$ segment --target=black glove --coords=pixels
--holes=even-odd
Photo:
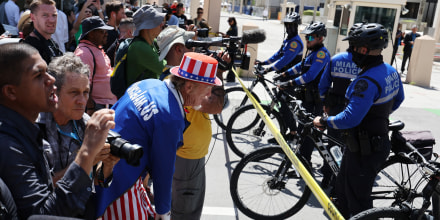
[[[255,64],[259,64],[263,65],[261,61],[256,59],[254,63]]]
[[[282,82],[278,84],[277,85],[282,88],[287,88],[293,86],[293,80],[287,80],[289,81]]]
[[[276,75],[273,77],[274,82],[275,81],[276,81],[280,80],[285,77],[285,74],[283,73],[280,74]]]

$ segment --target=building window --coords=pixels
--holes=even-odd
[[[364,22],[373,23],[377,23],[381,24],[392,33],[393,31],[394,25],[397,9],[387,8],[369,7],[361,6],[357,6],[356,8],[356,12],[355,16],[354,23],[360,23]]]
[[[413,3],[407,2],[405,6],[405,8],[407,8],[409,12],[407,14],[399,16],[402,18],[411,19],[417,19],[418,12],[420,4],[421,3]]]

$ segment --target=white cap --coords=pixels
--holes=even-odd
[[[186,31],[183,29],[175,25],[171,25],[161,31],[157,38],[157,42],[160,50],[160,53],[159,60],[163,60],[166,56],[170,49],[174,44],[179,43],[185,45],[186,40],[193,38],[195,36],[195,32],[191,31]]]

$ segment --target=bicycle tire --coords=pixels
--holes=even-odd
[[[401,208],[397,207],[380,207],[378,208],[374,208],[361,212],[354,216],[349,219],[352,220],[369,220],[388,219],[410,220],[410,215],[409,211],[407,211]]]
[[[245,156],[236,166],[232,174],[230,182],[230,192],[234,203],[241,212],[253,219],[285,219],[297,213],[306,203],[311,195],[311,191],[301,177],[296,177],[296,173],[289,159],[280,147],[267,147],[256,150]],[[280,176],[276,175],[280,168],[288,168],[284,175]],[[309,164],[303,159],[299,157],[308,171],[311,171]],[[281,177],[282,182],[273,182]]]
[[[421,190],[417,192],[418,196],[414,199],[413,204],[420,205],[424,202],[421,196],[421,191],[427,183],[427,181],[423,179],[423,175],[418,170],[417,165],[407,158],[396,155],[393,155],[387,159],[383,165],[381,170],[378,174],[372,190],[373,207],[381,207],[398,206],[408,197],[409,193],[415,193],[414,187],[420,179],[422,184],[417,189]],[[400,185],[398,185],[391,180],[393,179]]]
[[[258,148],[273,145],[266,140],[274,137],[259,115],[253,105],[246,105],[237,110],[231,117],[228,123],[226,131],[226,139],[230,148],[237,156],[242,157],[246,154]],[[282,118],[281,114],[274,110],[270,111],[270,106],[262,105],[263,109],[267,112],[270,117],[282,134],[286,134],[286,127]]]
[[[225,103],[221,113],[213,115],[215,121],[216,121],[217,125],[221,127],[222,129],[226,130],[229,119],[234,112],[241,107],[245,105],[251,104],[251,103],[242,87],[233,87],[225,90]],[[256,100],[260,103],[260,99],[255,93],[251,91],[251,93]],[[233,95],[232,97],[231,93],[244,93],[241,95]],[[241,103],[245,100],[243,99],[247,99],[245,103]]]

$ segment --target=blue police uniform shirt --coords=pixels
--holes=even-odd
[[[162,214],[168,212],[171,208],[171,193],[172,179],[174,171],[174,164],[177,149],[183,144],[183,133],[186,126],[185,119],[185,114],[183,108],[183,101],[171,82],[168,80],[162,81],[155,79],[150,79],[137,82],[128,88],[126,93],[120,98],[113,108],[115,111],[115,127],[114,131],[120,133],[121,137],[133,144],[137,144],[143,147],[143,155],[138,166],[132,166],[126,163],[124,159],[119,161],[115,166],[113,170],[113,180],[111,185],[107,188],[97,187],[97,216],[102,215],[109,204],[118,198],[130,188],[140,176],[145,177],[147,168],[153,178],[155,201],[155,208],[157,213]]]
[[[326,94],[329,90],[333,83],[332,91],[337,95],[344,97],[346,92],[347,88],[351,82],[358,74],[361,70],[352,60],[352,54],[348,52],[343,52],[333,56],[323,72],[320,82],[318,86],[320,94],[321,99],[324,99]]]
[[[315,51],[310,52],[307,56],[304,61],[304,65],[302,68],[302,62],[297,64],[293,67],[287,71],[287,74],[291,75],[295,75],[302,74],[298,77],[293,81],[298,85],[303,85],[311,82],[317,78],[321,72],[325,67],[330,60],[330,54],[324,46],[319,49]],[[305,68],[308,71],[304,71]]]
[[[283,45],[282,48],[271,57],[267,60],[261,63],[264,65],[271,64],[278,60],[271,68],[270,66],[270,71],[274,71],[272,70],[278,71],[291,62],[297,55],[302,56],[303,54],[303,50],[304,46],[302,41],[299,35],[290,38],[283,41]]]
[[[346,98],[349,102],[345,109],[337,115],[328,117],[327,122],[328,126],[335,129],[347,129],[356,127],[363,121],[365,117],[375,106],[386,105],[390,105],[389,112],[384,112],[376,113],[382,115],[377,117],[380,117],[388,119],[389,114],[400,106],[404,99],[404,92],[402,83],[399,74],[393,67],[386,63],[379,64],[381,65],[373,67],[362,73],[353,81],[347,89]],[[368,77],[376,81],[376,83],[369,79],[365,77]],[[380,88],[375,84],[377,83],[382,88]]]

